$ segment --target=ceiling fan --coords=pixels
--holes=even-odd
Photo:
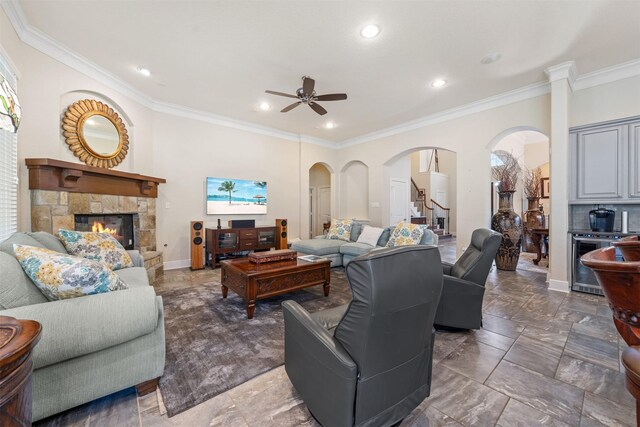
[[[308,105],[318,114],[323,115],[328,112],[316,102],[319,101],[330,101],[343,100],[347,99],[347,94],[341,93],[321,95],[317,95],[314,89],[315,85],[315,80],[307,76],[302,77],[303,86],[297,90],[295,95],[268,90],[264,91],[270,94],[292,98],[297,98],[298,101],[282,109],[281,112],[287,112],[302,104]]]

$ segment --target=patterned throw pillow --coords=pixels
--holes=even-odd
[[[133,267],[133,262],[130,256],[119,242],[110,233],[82,232],[60,229],[59,234],[60,238],[65,247],[70,254],[92,260],[101,262],[108,266],[111,270],[116,270],[129,267]]]
[[[424,233],[424,228],[417,224],[406,223],[401,221],[395,227],[387,243],[387,247],[391,247],[409,245],[418,245]]]
[[[24,245],[14,244],[13,247],[15,255],[25,272],[49,301],[71,298],[129,288],[120,278],[103,264],[98,262],[42,248]]]
[[[349,241],[350,239],[351,231],[353,220],[349,219],[344,220],[342,219],[332,219],[330,228],[326,237],[328,239],[336,239]]]

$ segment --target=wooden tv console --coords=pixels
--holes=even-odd
[[[206,242],[205,246],[206,254],[206,264],[214,268],[220,266],[220,260],[243,251],[251,251],[270,250],[272,247],[277,249],[277,232],[276,227],[257,227],[255,228],[237,228],[215,229],[207,228],[205,231]]]

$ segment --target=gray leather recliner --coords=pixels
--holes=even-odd
[[[485,283],[502,238],[501,234],[491,230],[482,228],[474,230],[470,244],[464,253],[453,265],[449,263],[442,263],[444,276],[442,296],[437,311],[435,321],[435,325],[463,329],[479,329],[482,325],[482,305],[485,288]]]
[[[442,271],[439,250],[432,246],[405,246],[374,251],[353,259],[346,268],[346,274],[353,296],[350,304],[310,314],[294,301],[283,302],[285,326],[285,369],[293,385],[317,420],[324,426],[390,426],[402,420],[430,394],[434,332],[433,321],[442,289]]]

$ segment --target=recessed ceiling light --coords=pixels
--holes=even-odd
[[[267,111],[271,109],[271,105],[266,102],[262,102],[258,105],[258,109],[261,111]]]
[[[497,61],[501,58],[501,54],[496,52],[487,55],[482,58],[480,62],[485,65],[493,63]]]
[[[336,124],[333,122],[329,122],[325,123],[324,127],[327,129],[332,129],[336,127]]]
[[[447,81],[442,79],[436,79],[438,80],[434,80],[431,84],[431,86],[435,88],[439,88],[445,86],[447,83]]]
[[[374,24],[371,24],[367,25],[362,28],[360,33],[362,37],[367,38],[371,38],[375,37],[379,34],[380,30],[380,27]]]
[[[149,77],[151,74],[150,70],[147,69],[143,67],[138,66],[140,67],[137,67],[137,71],[141,74],[147,77]]]

